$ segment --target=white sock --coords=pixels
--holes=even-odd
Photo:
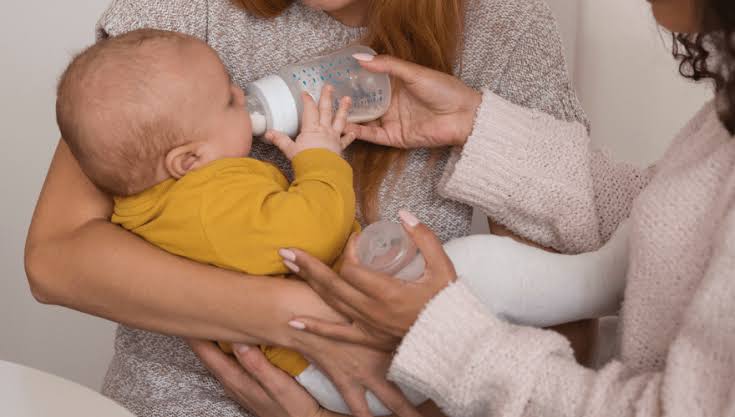
[[[328,377],[312,364],[305,370],[295,378],[319,403],[323,407],[334,412],[347,415],[351,415],[352,413],[339,392]],[[385,416],[393,413],[385,407],[375,395],[368,391],[366,394],[366,398],[369,409],[373,416]],[[427,398],[413,390],[405,387],[400,387],[406,397],[412,404],[418,405],[428,400]]]

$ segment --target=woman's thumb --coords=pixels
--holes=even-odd
[[[455,273],[453,265],[443,248],[442,243],[432,230],[422,223],[411,213],[401,209],[399,216],[407,233],[416,245],[426,261],[427,269],[430,269],[440,275],[451,274],[453,277],[443,277],[453,280]]]
[[[369,54],[359,53],[352,56],[368,71],[388,74],[402,81],[407,84],[411,84],[419,79],[418,75],[425,69],[416,64],[387,55],[379,55],[375,56]]]

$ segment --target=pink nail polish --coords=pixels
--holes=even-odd
[[[289,322],[288,321],[288,325],[293,328],[299,330],[303,330],[306,328],[305,324],[299,321],[294,320]]]
[[[240,354],[243,354],[247,352],[250,348],[250,346],[243,344],[233,344],[233,349]]]
[[[301,270],[300,269],[297,265],[292,262],[288,260],[285,260],[283,261],[287,268],[291,270],[292,272],[297,273]]]
[[[286,249],[280,249],[278,252],[280,256],[286,260],[293,262],[296,260],[296,256],[294,252],[290,250]]]
[[[369,62],[373,60],[374,59],[374,55],[369,54],[365,53],[356,53],[352,55],[354,59],[355,59],[359,61]]]
[[[402,221],[405,224],[410,227],[414,227],[420,223],[420,222],[416,216],[409,212],[404,210],[400,210],[398,213],[399,217]]]

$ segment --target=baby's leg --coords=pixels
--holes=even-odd
[[[323,407],[336,413],[350,415],[350,410],[337,389],[332,383],[330,379],[312,364],[303,372],[295,378],[320,404]],[[383,416],[390,415],[391,411],[384,406],[377,397],[368,391],[366,397],[369,409],[373,416]],[[418,405],[428,400],[426,397],[407,387],[401,386],[401,389],[407,398],[412,404]]]
[[[607,244],[598,251],[577,255],[564,255],[552,253],[521,244],[509,238],[501,238],[489,235],[480,235],[457,239],[446,244],[445,249],[454,263],[459,277],[472,289],[474,294],[493,312],[514,323],[544,327],[585,319],[614,314],[618,311],[623,295],[628,254],[628,226],[624,222]]]

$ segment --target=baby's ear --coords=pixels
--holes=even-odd
[[[189,143],[177,147],[169,151],[165,159],[165,165],[166,169],[171,176],[176,179],[179,179],[191,171],[201,166],[201,144],[195,143]]]

